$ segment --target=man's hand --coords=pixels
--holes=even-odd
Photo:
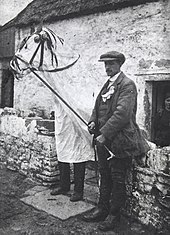
[[[100,134],[102,135],[99,135],[96,139],[97,143],[100,145],[104,145],[104,144],[106,140],[107,139],[103,136],[105,135]]]
[[[88,124],[88,130],[90,134],[95,134],[95,124],[96,123],[92,122]]]

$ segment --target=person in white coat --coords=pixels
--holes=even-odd
[[[79,122],[79,120],[74,116],[72,114],[69,110],[65,110],[65,106],[57,104],[55,112],[55,127],[56,147],[58,160],[58,164],[60,173],[60,180],[59,187],[53,189],[50,195],[57,195],[59,194],[68,195],[70,188],[71,183],[70,176],[70,164],[73,164],[74,176],[74,189],[73,193],[70,198],[70,201],[75,202],[83,199],[85,173],[86,162],[94,159],[94,152],[91,145],[91,140],[87,131],[87,127],[83,127],[83,123]]]

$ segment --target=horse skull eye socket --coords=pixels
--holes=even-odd
[[[40,36],[38,35],[34,37],[34,42],[36,43],[40,42]]]

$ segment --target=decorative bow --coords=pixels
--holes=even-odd
[[[101,95],[104,103],[105,101],[106,103],[106,100],[110,99],[114,92],[115,92],[115,88],[112,84],[112,87],[111,85],[109,89],[105,94]]]

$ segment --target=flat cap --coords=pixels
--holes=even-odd
[[[120,62],[122,65],[125,61],[125,56],[123,54],[116,51],[111,51],[109,52],[108,52],[104,54],[101,55],[99,61],[102,62],[115,60]]]

